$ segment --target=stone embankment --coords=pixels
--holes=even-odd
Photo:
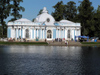
[[[53,41],[47,41],[48,45],[53,46],[81,46],[83,45],[79,42],[72,41],[68,41],[68,44],[65,44],[65,41],[59,42],[54,42],[56,41],[52,42]]]

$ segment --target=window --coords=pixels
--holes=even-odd
[[[51,19],[47,18],[47,22],[50,22],[50,20]]]
[[[48,30],[47,33],[47,38],[52,38],[52,34],[51,30]]]
[[[68,30],[68,38],[70,38],[70,30]]]
[[[29,38],[29,31],[30,30],[26,29],[26,38]]]

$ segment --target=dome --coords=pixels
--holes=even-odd
[[[46,7],[44,7],[42,12],[43,13],[36,17],[36,18],[34,22],[43,22],[50,23],[54,23],[55,21],[55,20],[50,14],[49,15],[47,10]]]
[[[15,22],[31,22],[31,21],[25,18],[20,18],[22,19],[15,20]]]
[[[67,20],[62,20],[59,22],[64,23],[74,23],[74,22]]]

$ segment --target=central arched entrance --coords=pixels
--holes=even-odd
[[[47,30],[47,39],[52,39],[52,31],[51,30]]]
[[[26,38],[29,38],[29,29],[26,29]]]

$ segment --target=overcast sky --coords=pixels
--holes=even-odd
[[[53,13],[54,10],[52,6],[54,6],[57,2],[62,1],[60,0],[23,0],[23,3],[19,4],[25,8],[25,11],[23,12],[19,12],[21,13],[23,17],[21,18],[26,18],[30,20],[31,20],[36,17],[39,12],[40,9],[43,9],[43,7],[47,7],[47,9],[49,12],[50,15],[52,11]],[[89,0],[92,2],[92,5],[96,10],[99,4],[100,6],[100,0]],[[61,0],[64,2],[64,4],[65,4],[70,1],[74,1],[76,4],[76,6],[79,6],[80,5],[79,1],[83,1],[84,0]],[[7,22],[13,17],[10,17],[5,20]]]

